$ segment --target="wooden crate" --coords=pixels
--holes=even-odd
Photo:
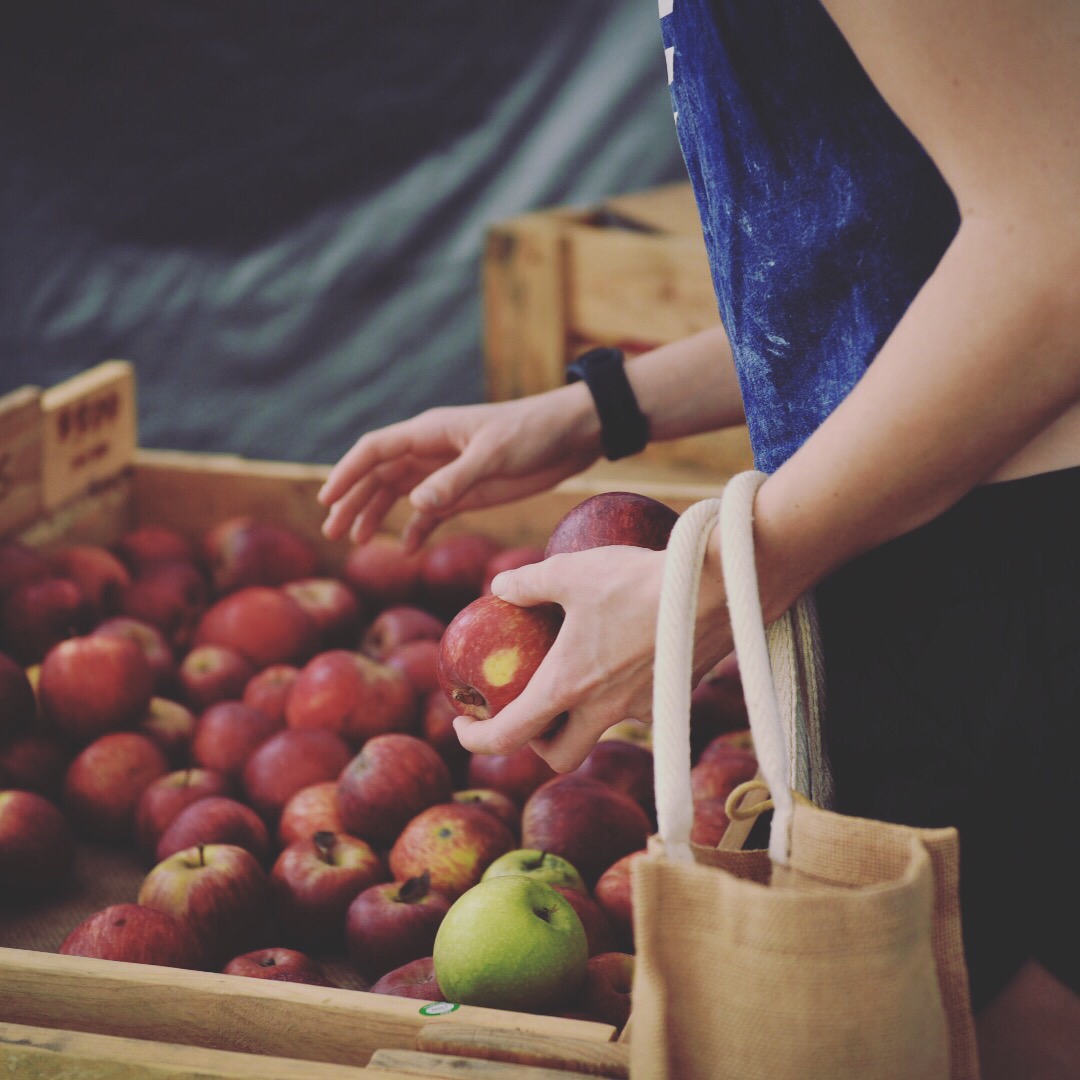
[[[33,912],[32,924],[0,908],[0,1066],[38,1076],[187,1076],[336,1077],[341,1065],[368,1066],[382,1076],[502,1076],[540,1080],[556,1065],[590,1075],[626,1076],[625,1048],[612,1043],[614,1028],[590,1022],[466,1007],[440,1017],[422,1015],[419,1002],[351,990],[277,984],[215,974],[60,956],[55,951],[66,932],[81,918],[109,903],[132,900],[145,869],[133,855],[82,846],[73,890]],[[318,544],[327,572],[339,570],[348,546],[323,540],[316,494],[328,467],[246,460],[235,456],[137,449],[134,376],[130,364],[109,361],[50,391],[25,388],[0,399],[0,537],[13,537],[46,549],[77,542],[111,544],[126,530],[144,522],[169,526],[194,539],[227,515],[248,514],[284,523]],[[663,464],[604,463],[552,491],[509,506],[464,515],[446,528],[479,530],[506,544],[543,542],[561,515],[584,498],[605,490],[634,490],[660,498],[679,510],[716,492],[716,484]],[[521,1066],[471,1060],[487,1056],[550,1070],[531,1074]]]
[[[484,258],[485,361],[488,398],[495,401],[519,397],[563,385],[567,364],[587,349],[599,345],[620,347],[629,357],[714,326],[719,317],[696,206],[689,184],[676,184],[637,194],[615,197],[594,208],[559,208],[523,215],[489,228]],[[721,431],[650,445],[636,461],[679,465],[697,470],[704,478],[711,472],[729,475],[753,466],[745,425]]]

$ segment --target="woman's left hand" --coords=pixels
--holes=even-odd
[[[561,605],[566,617],[555,642],[521,694],[488,721],[459,716],[454,725],[463,747],[477,753],[508,754],[527,744],[557,772],[572,772],[585,758],[606,729],[626,719],[651,720],[655,636],[665,552],[620,545],[557,555],[496,577],[492,591],[503,600],[526,607],[549,601]],[[731,649],[724,602],[717,580],[707,576],[703,583],[695,658],[694,682]],[[553,719],[566,712],[569,718],[550,731]]]

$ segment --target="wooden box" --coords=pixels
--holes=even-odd
[[[626,1076],[625,1048],[611,1042],[615,1029],[591,1022],[464,1007],[442,1016],[426,1016],[420,1002],[350,990],[280,984],[213,974],[61,956],[54,951],[78,920],[110,903],[132,900],[146,868],[132,854],[87,846],[81,848],[74,882],[64,895],[26,915],[0,909],[0,1071],[39,1076],[146,1076],[341,1077],[369,1069],[381,1076],[551,1076],[475,1059],[482,1056],[541,1063],[591,1075]],[[176,529],[193,539],[227,515],[248,514],[286,524],[319,545],[327,571],[339,570],[347,547],[323,540],[315,494],[327,474],[327,467],[248,460],[232,456],[137,449],[134,378],[130,364],[110,361],[48,391],[25,388],[0,399],[0,534],[48,549],[76,542],[109,544],[138,523],[155,523]],[[469,514],[446,528],[476,529],[508,544],[543,542],[561,515],[587,495],[625,488],[660,497],[679,510],[717,490],[668,467],[607,463],[546,493],[507,507]]]
[[[485,366],[489,400],[516,398],[564,384],[566,366],[585,350],[599,345],[619,347],[630,357],[716,325],[719,317],[697,210],[689,184],[677,184],[611,199],[594,208],[559,208],[531,213],[492,226],[487,233],[484,264]],[[721,431],[650,445],[637,460],[681,465],[707,476],[710,472],[728,475],[753,466],[746,428],[742,425]]]

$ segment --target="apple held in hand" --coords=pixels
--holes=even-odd
[[[61,955],[89,957],[106,960],[157,965],[188,969],[204,968],[204,953],[202,945],[192,928],[183,920],[171,914],[138,904],[122,903],[108,907],[89,916],[69,933],[58,950]]]
[[[231,845],[206,845],[181,851],[155,866],[144,879],[138,894],[138,903],[173,915],[186,921],[202,943],[210,963],[217,967],[228,957],[250,945],[262,930],[269,899],[268,880],[257,859],[248,851]]]
[[[346,942],[350,959],[354,966],[369,979],[374,979],[409,962],[431,954],[438,928],[451,905],[450,897],[430,887],[430,874],[426,873],[403,882],[391,882],[373,885],[357,895],[348,908],[345,925]]]
[[[484,881],[462,895],[446,915],[437,934],[433,954],[435,975],[447,999],[456,1003],[523,1011],[546,1011],[574,999],[584,983],[588,956],[587,939],[580,920],[568,901],[547,884],[528,877],[514,875]]]
[[[363,890],[386,880],[388,875],[382,860],[365,841],[352,836],[324,831],[290,845],[279,856],[270,873],[272,913],[277,924],[290,940],[310,945],[328,945],[341,941],[345,928],[345,917],[351,903]]]
[[[599,494],[585,500],[570,510],[556,525],[545,547],[545,557],[560,553],[579,551],[597,547],[622,545],[664,550],[678,516],[677,512],[662,502],[637,493],[614,491]]]
[[[563,610],[557,605],[547,603],[528,608],[516,606],[491,595],[477,598],[452,619],[441,639],[438,669],[440,685],[459,713],[481,719],[491,718],[522,692],[556,639],[563,620]]]
[[[428,807],[451,800],[452,783],[448,767],[433,748],[421,740],[406,734],[388,734],[373,737],[346,766],[338,779],[337,800],[340,817],[348,831],[380,848],[390,847],[408,822]]]
[[[267,980],[330,987],[335,986],[325,975],[320,965],[311,957],[300,951],[279,947],[271,947],[250,952],[233,958],[222,969],[224,974],[256,978]]]
[[[75,843],[66,819],[54,804],[39,794],[18,790],[0,790],[0,903],[19,902],[42,897],[56,891],[68,878],[74,864]]]
[[[85,744],[104,734],[135,726],[146,714],[153,694],[154,674],[141,649],[131,641],[113,637],[93,635],[71,638],[54,646],[41,663],[38,688],[43,716],[63,734],[76,741]]]
[[[402,831],[390,851],[389,864],[395,880],[406,880],[428,871],[434,888],[455,898],[479,882],[485,869],[498,857],[515,848],[514,836],[492,815],[475,807],[449,802],[430,807],[411,820]]]
[[[516,849],[501,856],[492,862],[485,871],[481,880],[487,880],[494,877],[518,874],[532,877],[552,885],[557,885],[584,890],[585,886],[580,874],[566,859],[552,853],[533,849]]]

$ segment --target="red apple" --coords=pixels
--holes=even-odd
[[[466,780],[471,754],[461,744],[453,725],[454,720],[458,714],[453,705],[440,688],[427,695],[423,704],[421,719],[421,733],[424,740],[434,747],[449,767],[456,787],[463,785]]]
[[[285,805],[295,793],[315,783],[337,779],[350,760],[351,751],[344,741],[332,732],[321,730],[286,730],[273,735],[254,750],[242,772],[241,782],[247,801],[267,822],[275,826]]]
[[[202,798],[181,809],[161,835],[155,851],[155,862],[161,862],[176,853],[199,845],[216,844],[229,844],[246,849],[264,865],[269,862],[270,848],[269,833],[261,818],[248,806],[226,796],[215,795]]]
[[[371,986],[370,992],[432,1002],[439,1002],[445,999],[436,979],[432,956],[426,956],[408,963],[387,973]]]
[[[445,622],[430,612],[415,606],[400,604],[386,608],[377,615],[362,637],[360,643],[360,651],[381,662],[396,649],[405,643],[420,640],[439,641],[445,629]]]
[[[20,902],[45,896],[56,891],[68,877],[74,864],[75,844],[66,818],[51,801],[36,793],[19,790],[2,790],[0,794],[0,887],[0,903]]]
[[[278,823],[277,836],[280,847],[284,848],[300,840],[309,839],[317,832],[326,831],[337,833],[347,832],[337,809],[337,779],[310,785],[297,791],[286,803]]]
[[[345,650],[330,650],[315,657],[303,668],[286,701],[286,719],[289,727],[299,729],[321,728],[338,734],[354,747],[358,747],[373,736],[413,730],[417,717],[417,701],[415,692],[401,673],[357,652]]]
[[[183,704],[163,697],[153,697],[146,714],[137,727],[138,732],[152,739],[162,749],[173,768],[182,768],[190,762],[191,749],[197,722],[195,714]]]
[[[412,736],[392,733],[371,738],[341,772],[337,788],[338,810],[347,830],[380,848],[389,847],[409,821],[426,808],[451,800],[452,782],[448,768],[435,750],[423,741]]]
[[[280,722],[281,726],[285,726],[285,706],[288,696],[301,670],[295,666],[287,664],[276,664],[263,669],[254,675],[245,686],[242,697],[242,701]]]
[[[259,521],[249,517],[237,516],[221,521],[203,536],[202,552],[211,571],[215,592],[219,595],[250,586],[274,586],[314,576],[318,569],[318,554],[309,542],[291,530],[275,523]]]
[[[558,774],[527,745],[508,755],[472,755],[468,769],[468,787],[473,788],[483,788],[498,791],[510,797],[519,807],[523,807],[531,795],[543,784],[555,778]]]
[[[495,576],[502,572],[516,569],[526,565],[530,565],[543,560],[544,556],[543,549],[534,545],[524,545],[507,548],[495,553],[488,561],[485,567],[484,576],[481,588],[481,594],[489,594],[491,590],[491,583]]]
[[[349,905],[345,923],[345,934],[349,958],[354,966],[368,979],[375,979],[414,960],[431,955],[437,930],[452,902],[449,896],[431,888],[427,872],[406,881],[373,885],[358,894]]]
[[[58,802],[62,796],[64,776],[75,752],[71,745],[56,735],[32,730],[0,745],[0,769],[7,777],[7,786],[34,792]]]
[[[246,953],[229,961],[222,969],[224,974],[327,987],[335,986],[326,976],[318,962],[304,953],[288,948],[272,947]]]
[[[696,685],[691,693],[690,714],[692,759],[695,763],[706,745],[720,734],[747,729],[749,722],[737,664],[730,662],[721,662]]]
[[[115,614],[123,591],[131,582],[129,571],[115,555],[103,547],[91,544],[73,544],[48,554],[49,563],[54,576],[74,581],[80,588],[92,611],[92,617],[95,622]]]
[[[262,932],[268,905],[269,886],[267,877],[254,855],[244,849],[233,845],[206,845],[184,850],[171,856],[153,868],[143,881],[138,894],[138,903],[176,916],[186,921],[202,943],[210,964],[217,967],[227,958],[248,947],[256,947],[258,937]]]
[[[88,743],[102,734],[135,726],[146,715],[153,693],[154,674],[141,649],[132,642],[121,638],[93,635],[72,638],[55,645],[42,660],[38,688],[43,716],[65,735],[78,742]]]
[[[129,841],[133,836],[136,808],[148,785],[169,771],[168,761],[156,744],[145,736],[130,732],[115,732],[102,736],[84,748],[68,767],[64,785],[64,806],[77,830],[96,839],[111,842]]]
[[[202,945],[190,926],[175,915],[137,904],[120,903],[96,912],[85,919],[70,932],[59,948],[59,954],[131,963],[139,963],[198,970],[205,965]]]
[[[152,781],[142,792],[135,813],[135,835],[138,846],[148,857],[154,857],[161,836],[181,811],[193,803],[210,796],[225,795],[230,789],[225,775],[209,769],[189,768],[171,772]]]
[[[691,787],[693,800],[710,799],[725,800],[738,785],[757,776],[758,766],[756,755],[730,747],[724,753],[706,753],[691,770]]]
[[[553,884],[552,887],[564,897],[572,906],[580,919],[585,930],[590,956],[609,951],[615,948],[617,939],[609,917],[596,901],[585,892],[579,889],[564,885]]]
[[[655,821],[654,794],[653,758],[652,751],[641,744],[619,739],[609,739],[597,743],[582,763],[575,771],[576,775],[598,780],[634,799],[646,812]]]
[[[730,823],[726,810],[726,799],[707,798],[695,800],[693,804],[693,819],[690,837],[691,842],[703,846],[715,848],[723,837]]]
[[[92,630],[91,634],[120,637],[130,640],[142,650],[153,672],[155,693],[174,698],[180,691],[178,663],[171,644],[157,627],[128,616],[116,616],[102,622]]]
[[[119,613],[156,626],[177,651],[186,651],[191,645],[195,628],[209,601],[209,590],[204,576],[195,565],[187,561],[152,562],[139,569],[132,581],[122,592],[119,602]]]
[[[707,762],[716,758],[727,757],[731,751],[747,754],[754,756],[755,752],[752,733],[748,727],[744,729],[726,732],[714,737],[702,752],[699,762],[703,760]]]
[[[515,837],[520,837],[521,811],[517,804],[508,796],[500,792],[488,789],[466,789],[453,792],[453,801],[466,805],[473,805],[492,814],[505,825]]]
[[[546,603],[531,607],[518,607],[489,594],[476,599],[451,620],[441,640],[438,672],[443,691],[460,713],[482,720],[492,717],[522,692],[555,640],[563,621],[563,611],[558,605]]]
[[[11,591],[0,607],[0,645],[8,655],[23,665],[37,664],[58,643],[85,633],[90,629],[93,621],[93,612],[81,589],[75,582],[60,578],[50,578],[26,583]]]
[[[200,712],[219,702],[240,700],[256,669],[243,655],[233,649],[219,644],[204,644],[192,648],[182,660],[179,670],[179,677],[184,700],[195,710]]]
[[[306,660],[316,648],[317,634],[315,625],[297,601],[280,589],[266,586],[245,586],[215,602],[204,613],[196,629],[194,641],[198,645],[213,644],[226,646],[241,654],[258,670],[274,664],[295,664]]]
[[[42,552],[19,541],[11,539],[6,540],[0,539],[0,605],[13,590],[20,586],[44,580],[53,576],[46,557]]]
[[[606,952],[591,956],[587,964],[585,982],[582,993],[582,1003],[585,1011],[621,1031],[630,1017],[635,958],[632,954],[620,952]]]
[[[270,873],[272,913],[277,924],[291,940],[313,946],[330,946],[343,940],[346,913],[354,899],[366,889],[387,879],[388,873],[381,859],[364,840],[344,834],[321,831],[289,846],[281,852]]]
[[[593,894],[596,901],[608,916],[624,949],[633,951],[633,911],[631,878],[632,864],[644,851],[636,851],[622,857],[606,869],[596,883]]]
[[[419,697],[425,698],[432,693],[441,689],[438,674],[439,643],[431,640],[418,640],[401,644],[386,657],[385,662],[388,666],[401,672]]]
[[[355,639],[361,619],[361,609],[355,593],[340,579],[329,577],[299,579],[281,586],[282,591],[294,599],[310,618],[316,629],[317,648],[326,649],[351,645]]]
[[[502,547],[493,540],[478,533],[461,533],[434,538],[421,552],[421,567],[420,578],[424,601],[424,606],[446,618],[450,617],[481,595],[488,562]]]
[[[576,505],[555,526],[545,548],[545,558],[558,553],[579,551],[597,547],[618,545],[643,547],[658,550],[665,549],[672,529],[678,518],[677,512],[663,503],[644,495],[628,492],[614,491],[595,495]]]
[[[401,832],[390,851],[389,866],[395,880],[403,881],[429,871],[432,888],[446,894],[453,900],[478,883],[487,867],[497,858],[515,847],[516,841],[508,829],[492,815],[476,807],[449,802],[429,807],[411,820]]]
[[[377,610],[394,605],[411,602],[419,595],[421,558],[419,553],[406,553],[401,543],[397,538],[387,534],[377,534],[364,544],[351,548],[346,556],[343,568],[343,579],[357,594],[366,610]]]
[[[198,719],[191,749],[192,759],[196,765],[221,772],[232,782],[238,784],[244,768],[256,748],[281,729],[280,723],[256,709],[235,701],[225,701],[210,706]]]
[[[144,524],[124,533],[113,546],[114,553],[131,569],[137,571],[152,563],[180,561],[194,563],[196,558],[194,547],[186,538],[174,530],[160,525]]]
[[[522,846],[561,855],[577,868],[590,888],[605,870],[624,855],[644,848],[651,829],[649,819],[638,803],[628,796],[596,780],[569,774],[548,782],[534,792],[524,807],[522,825]]]
[[[25,731],[37,716],[37,703],[34,690],[23,667],[8,655],[0,653],[0,742]]]

